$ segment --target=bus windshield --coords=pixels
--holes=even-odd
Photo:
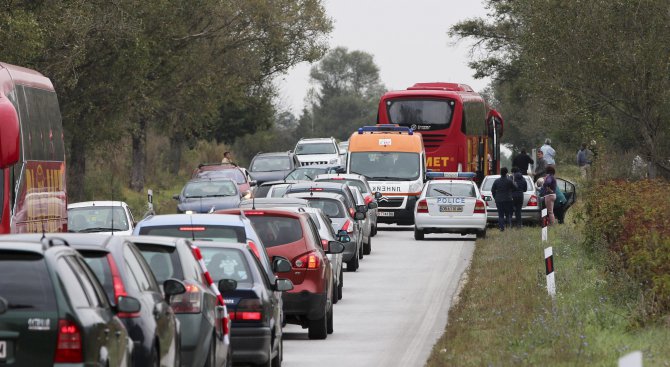
[[[418,153],[401,152],[352,152],[350,162],[350,172],[366,176],[369,180],[380,181],[412,181],[418,179],[421,171],[420,156]]]
[[[413,128],[424,127],[423,129],[438,128],[440,129],[449,127],[452,119],[453,113],[454,101],[443,99],[391,99],[386,102],[390,124],[398,124],[402,126],[418,125]]]

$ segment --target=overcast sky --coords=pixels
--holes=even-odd
[[[324,0],[327,13],[334,21],[334,28],[328,41],[331,47],[345,46],[350,50],[360,50],[372,54],[380,70],[382,82],[391,90],[407,88],[417,82],[429,82],[440,81],[465,83],[479,91],[488,85],[490,79],[476,79],[472,77],[474,71],[468,67],[471,40],[456,42],[447,34],[450,27],[460,21],[475,17],[486,17],[486,10],[481,0]],[[309,72],[311,65],[306,62],[295,67],[284,77],[279,80],[281,105],[298,116],[304,104],[305,93],[309,87]]]

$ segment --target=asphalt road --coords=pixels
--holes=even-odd
[[[446,235],[427,235],[425,241],[414,241],[413,232],[395,227],[386,227],[373,238],[372,253],[364,258],[358,271],[354,273],[345,272],[343,298],[334,307],[334,332],[325,340],[308,340],[307,330],[295,325],[287,325],[284,330],[284,367],[368,366],[423,366],[437,340],[442,334],[447,322],[447,313],[461,277],[471,259],[475,243],[474,238]]]

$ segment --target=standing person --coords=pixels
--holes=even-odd
[[[553,212],[558,224],[563,224],[565,216],[565,207],[567,200],[563,193],[560,189],[559,185],[557,185],[556,190],[556,200],[554,204],[554,208]]]
[[[232,155],[230,151],[226,151],[225,153],[224,151],[224,156],[221,163],[226,164],[234,164],[232,159]]]
[[[545,138],[545,143],[540,149],[543,153],[546,165],[549,166],[554,166],[554,168],[556,164],[555,160],[556,152],[554,149],[551,145],[551,139],[547,138],[546,140]]]
[[[513,159],[512,164],[513,168],[517,167],[521,173],[522,174],[527,174],[528,172],[529,165],[534,164],[534,162],[532,158],[527,154],[525,148],[522,148],[520,154],[519,154]]]
[[[536,181],[541,177],[543,177],[545,173],[546,167],[546,161],[544,160],[544,156],[542,150],[538,149],[536,155],[537,153],[537,161],[535,169],[534,174],[533,180]]]
[[[586,143],[582,143],[581,148],[577,154],[577,163],[580,169],[581,175],[583,179],[587,178],[587,175],[591,165],[593,157],[593,152],[588,148]]]
[[[545,205],[547,209],[549,221],[549,225],[553,225],[555,221],[554,211],[554,206],[556,199],[556,192],[557,188],[556,179],[554,178],[555,170],[553,166],[548,166],[546,169],[546,177],[544,178],[544,182],[540,191],[540,196],[544,198]]]
[[[520,228],[522,225],[522,220],[521,211],[523,206],[524,200],[524,193],[528,189],[526,181],[522,173],[518,168],[514,167],[512,169],[512,181],[514,184],[515,189],[512,194],[513,200],[514,212],[516,220],[516,226]]]
[[[508,171],[507,167],[503,167],[501,170],[501,174],[500,178],[496,179],[493,184],[491,190],[497,208],[498,216],[498,223],[500,231],[504,231],[505,226],[511,227],[512,223],[513,203],[513,199],[512,194],[515,189],[513,182],[507,177]]]

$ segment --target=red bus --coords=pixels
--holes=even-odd
[[[67,205],[65,171],[65,154],[62,123],[57,97],[51,81],[36,71],[0,62],[0,184],[0,233],[45,232],[67,232]]]
[[[500,140],[503,130],[503,121],[500,114],[489,107],[484,99],[470,87],[464,84],[437,82],[433,83],[418,83],[406,90],[386,92],[379,102],[377,124],[396,124],[409,127],[422,134],[425,149],[427,169],[437,172],[475,172],[480,183],[484,175],[500,173]]]

